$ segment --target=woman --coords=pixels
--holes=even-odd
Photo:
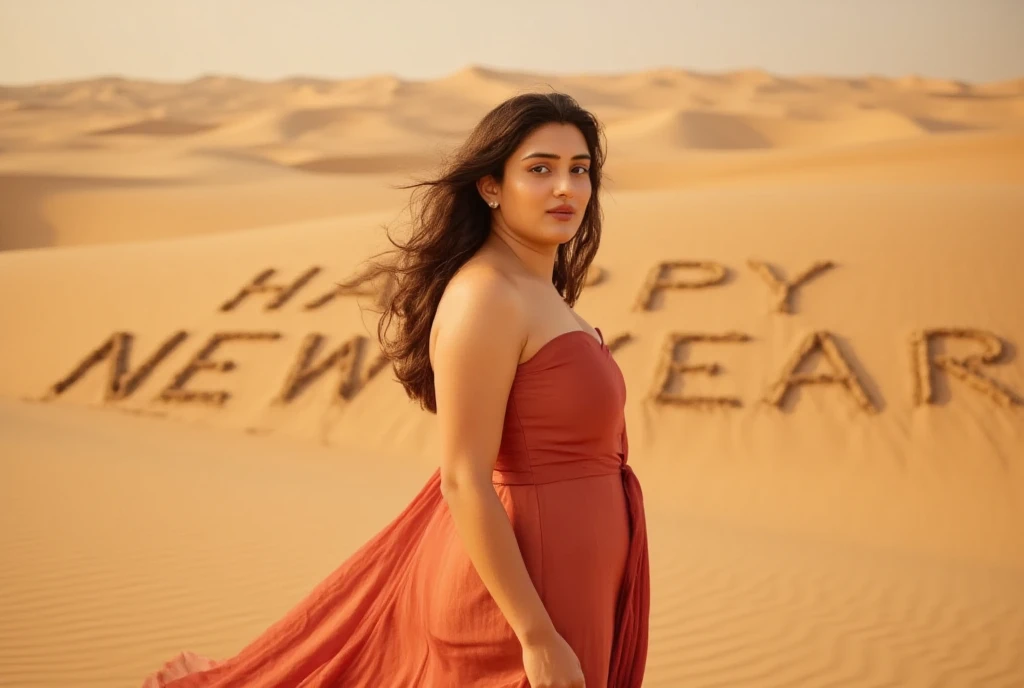
[[[376,265],[370,274],[392,278],[378,332],[405,391],[438,417],[442,458],[439,470],[401,515],[336,570],[293,610],[233,658],[217,663],[186,652],[149,679],[145,686],[359,686],[640,688],[646,659],[649,598],[646,528],[640,487],[629,466],[624,414],[625,382],[599,330],[591,327],[572,311],[601,238],[601,213],[598,196],[603,158],[599,123],[570,97],[558,93],[517,95],[488,113],[438,179],[417,185],[427,190],[410,239],[397,246],[397,260]]]

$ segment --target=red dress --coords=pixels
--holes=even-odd
[[[492,483],[511,520],[527,569],[557,629],[573,649],[582,664],[587,688],[640,688],[648,646],[649,574],[645,517],[640,486],[627,462],[628,446],[624,415],[625,381],[607,346],[581,329],[556,336],[518,368],[510,391]],[[441,495],[437,471],[399,516],[355,553],[282,618],[233,657],[217,661],[184,652],[145,680],[144,688],[189,688],[352,687],[527,688],[521,646],[470,562]]]

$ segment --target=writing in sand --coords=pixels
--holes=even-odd
[[[935,383],[941,374],[959,380],[960,393],[979,393],[1004,409],[1024,406],[1021,395],[998,381],[991,371],[1004,362],[1009,346],[997,333],[966,327],[949,326],[918,329],[907,333],[902,349],[910,379],[911,401],[914,406],[936,404]],[[306,334],[293,353],[294,358],[270,404],[290,404],[322,377],[333,374],[339,382],[333,402],[349,404],[389,363],[364,335],[351,336],[326,353],[329,335],[314,332]],[[879,408],[832,331],[812,330],[793,342],[791,355],[765,384],[762,397],[751,401],[781,407],[792,390],[805,385],[827,386],[863,412],[873,415]],[[695,362],[690,359],[694,346],[749,346],[757,340],[742,331],[721,332],[668,332],[654,364],[648,395],[652,404],[684,408],[731,408],[745,405],[740,397],[689,394],[687,378],[723,375],[723,366],[713,361]],[[125,331],[113,332],[45,393],[46,400],[61,396],[93,369],[106,367],[103,401],[111,404],[132,397],[173,353],[193,338],[187,330],[176,330],[133,368],[133,333]],[[284,331],[217,331],[201,342],[187,362],[152,399],[152,403],[205,404],[220,406],[230,403],[232,392],[213,388],[211,372],[225,374],[240,368],[221,351],[227,345],[289,347]],[[299,293],[311,291],[310,283],[324,270],[314,265],[290,280],[279,278],[276,268],[263,269],[219,306],[220,313],[253,306],[271,314],[293,306],[305,311],[317,311],[340,298],[375,295],[375,288],[365,283],[355,287],[334,286],[299,304]],[[674,290],[703,290],[724,287],[729,268],[714,261],[677,261],[656,262],[639,287],[633,309],[640,314],[656,310],[655,301]],[[746,266],[765,283],[773,312],[783,317],[792,312],[793,295],[836,267],[832,261],[817,261],[787,280],[767,262],[749,260]],[[606,340],[613,353],[635,339],[628,331]],[[972,353],[956,355],[941,353],[952,340],[964,341]],[[587,276],[588,286],[604,280],[603,270],[594,267]]]

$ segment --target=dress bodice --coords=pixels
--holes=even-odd
[[[495,467],[494,482],[505,484],[543,483],[611,473],[622,469],[626,456],[624,443],[626,386],[623,376],[599,330],[600,342],[586,331],[574,330],[557,336],[543,345],[533,357],[519,365],[509,394],[500,446]]]

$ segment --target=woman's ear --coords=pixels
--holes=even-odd
[[[477,181],[477,186],[478,192],[485,202],[493,208],[500,204],[500,186],[493,176],[489,175]]]

